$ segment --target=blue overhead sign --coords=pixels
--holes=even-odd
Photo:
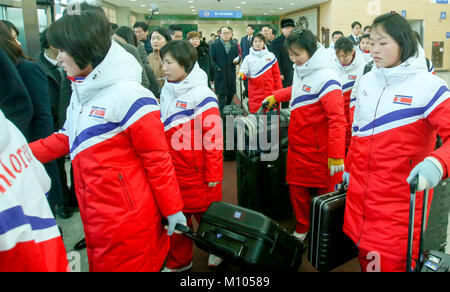
[[[449,2],[449,0],[436,0],[436,3],[439,4],[448,4]]]
[[[199,17],[202,18],[242,18],[242,11],[228,11],[208,10],[200,10],[199,13]]]

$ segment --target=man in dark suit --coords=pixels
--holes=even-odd
[[[231,31],[228,27],[224,26],[219,29],[220,34],[220,38],[210,45],[210,51],[212,64],[214,68],[215,88],[215,92],[219,100],[219,107],[221,113],[225,106],[231,104],[233,98],[236,93],[236,66],[240,61],[237,43],[231,40]]]
[[[362,27],[361,23],[357,21],[356,21],[351,24],[352,29],[352,35],[349,36],[350,40],[352,41],[355,46],[359,44],[360,40],[360,35]]]
[[[253,37],[253,35],[255,31],[255,26],[251,24],[248,24],[246,31],[247,35],[242,38],[241,40],[242,56],[242,61],[249,53],[249,51],[251,47],[251,41]]]

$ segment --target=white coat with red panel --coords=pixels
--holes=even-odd
[[[244,80],[248,78],[249,109],[250,113],[256,113],[261,106],[261,104],[266,97],[272,95],[273,91],[278,90],[283,88],[281,78],[278,62],[274,54],[270,52],[265,46],[262,50],[256,51],[252,48],[250,48],[250,53],[244,60],[239,71],[245,74]]]
[[[49,192],[51,182],[42,164],[34,157],[25,139],[18,129],[9,121],[5,117],[0,110],[0,272],[63,272],[68,270],[68,263],[65,248],[58,228],[45,196]]]
[[[212,201],[220,201],[222,197],[222,184],[220,183],[214,187],[209,187],[208,182],[221,182],[223,178],[223,135],[217,97],[207,85],[207,75],[196,63],[193,69],[184,80],[178,83],[166,82],[161,93],[161,111],[167,142],[169,146],[184,204],[183,213],[197,213],[206,211]]]
[[[102,62],[81,82],[72,83],[73,92],[67,112],[67,119],[63,130],[44,139],[33,142],[30,146],[35,156],[44,163],[70,153],[74,174],[75,187],[86,239],[90,271],[159,271],[163,264],[169,248],[169,239],[166,231],[161,223],[162,218],[176,213],[182,210],[183,206],[176,177],[160,117],[160,108],[156,99],[150,91],[141,86],[141,67],[134,57],[113,41],[111,48]]]
[[[352,142],[347,156],[346,171],[350,173],[349,187],[346,202],[344,231],[361,250],[378,252],[381,256],[397,261],[405,261],[407,247],[410,191],[407,178],[414,167],[428,156],[434,157],[437,163],[441,164],[444,174],[443,178],[447,178],[450,165],[450,93],[447,84],[440,78],[428,72],[423,51],[419,47],[419,56],[410,58],[395,68],[374,68],[360,79],[354,117]],[[417,200],[414,246],[418,247],[419,223],[423,196],[420,192]],[[435,151],[436,131],[444,142],[442,147]],[[417,247],[413,255],[417,256]]]
[[[357,78],[360,78],[363,74],[364,69],[366,62],[359,48],[355,48],[355,55],[352,63],[344,67],[335,56],[334,59],[334,69],[340,80],[342,87],[344,102],[345,113],[347,122],[346,133],[346,151],[350,144],[351,136],[351,132],[353,120],[354,107],[351,111],[351,94]]]
[[[293,86],[275,92],[274,95],[277,102],[290,101],[291,116],[288,134],[289,140],[287,167],[287,180],[289,184],[307,187],[327,188],[333,185],[328,167],[328,158],[345,159],[345,141],[346,121],[340,79],[332,69],[329,55],[325,48],[319,44],[316,52],[306,63],[299,67],[294,64],[294,75]]]

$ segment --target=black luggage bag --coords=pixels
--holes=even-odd
[[[323,272],[329,271],[341,265],[354,258],[358,255],[358,250],[355,245],[347,235],[343,232],[344,216],[346,197],[346,193],[343,187],[338,191],[315,197],[312,201],[310,215],[310,240],[308,252],[308,260],[318,271]]]
[[[279,107],[275,110],[271,110],[264,112],[263,106],[256,115],[250,115],[246,117],[241,117],[236,120],[235,127],[236,140],[242,139],[241,133],[244,133],[244,146],[236,153],[237,170],[238,202],[240,206],[260,212],[273,219],[279,219],[288,217],[292,215],[292,209],[289,194],[289,189],[286,179],[286,172],[288,145],[287,131],[290,117],[290,112],[285,110],[280,111]],[[269,145],[275,150],[278,156],[274,161],[266,161],[262,157],[262,155],[270,152],[262,150],[259,144],[261,135],[266,135],[263,139],[270,140],[272,135],[271,131],[278,129],[278,135],[273,144],[268,141]],[[267,125],[261,117],[261,113],[265,115]],[[278,122],[273,123],[275,117],[278,118]]]
[[[223,156],[224,154],[224,160],[227,161],[234,160],[235,158],[235,153],[236,153],[233,141],[234,140],[234,124],[228,125],[232,127],[233,127],[233,131],[227,131],[227,116],[232,116],[235,118],[244,115],[244,111],[242,107],[238,105],[232,104],[233,105],[228,105],[224,107],[222,114],[223,127],[224,147]],[[232,133],[231,136],[226,134],[228,132]],[[230,148],[230,150],[226,149]]]
[[[419,257],[416,262],[416,266],[412,270],[413,252],[413,240],[416,204],[416,194],[418,183],[418,175],[410,182],[410,188],[411,192],[410,199],[409,225],[408,232],[406,271],[407,272],[450,272],[450,255],[444,253],[437,250],[428,250],[424,251],[424,242],[427,222],[426,217],[429,195],[429,190],[424,190],[423,200],[421,222],[420,227],[421,225],[419,244]]]
[[[428,218],[426,231],[424,241],[424,250],[437,250],[445,253],[447,242],[447,235],[450,204],[450,180],[443,180],[433,189],[433,196]]]
[[[280,219],[289,217],[292,213],[292,209],[289,194],[289,188],[286,179],[287,147],[287,143],[282,146],[277,160],[273,161],[261,161],[260,155],[255,155],[247,156],[245,151],[238,151],[236,155],[237,169],[238,203],[240,206],[260,212],[273,219]]]
[[[228,260],[247,271],[297,271],[301,264],[303,249],[303,243],[282,227],[278,223],[258,212],[223,202],[213,202],[203,216],[198,228],[196,232],[185,226],[178,224],[176,229],[183,232],[187,236],[193,240],[198,247],[206,251]]]

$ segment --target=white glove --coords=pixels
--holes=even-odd
[[[438,183],[442,180],[443,172],[443,167],[437,159],[433,157],[427,157],[424,161],[418,164],[411,172],[407,180],[409,184],[415,176],[419,176],[419,179],[417,191],[418,192],[436,187]]]
[[[171,215],[167,216],[168,224],[168,231],[167,235],[170,236],[174,233],[176,225],[178,224],[187,225],[187,221],[186,218],[182,212],[181,211]],[[180,232],[175,232],[178,233]]]
[[[344,171],[342,176],[343,182],[348,188],[349,185],[349,181],[350,175],[349,173]]]

